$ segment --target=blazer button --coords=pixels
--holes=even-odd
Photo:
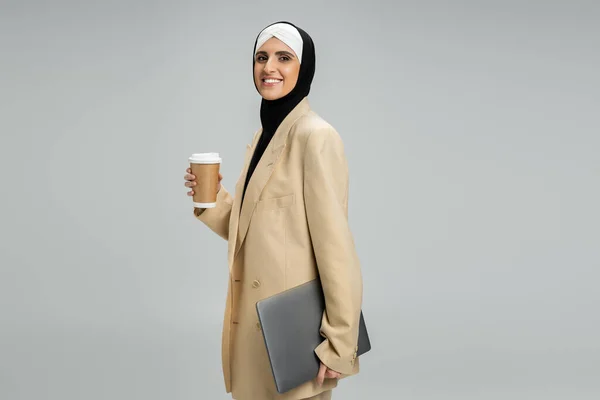
[[[260,323],[258,322],[257,321],[255,326],[257,331],[260,331],[261,329]]]
[[[256,288],[260,287],[260,281],[256,280],[254,280],[252,284],[252,287],[255,288]]]

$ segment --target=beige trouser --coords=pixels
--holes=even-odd
[[[302,400],[331,400],[332,396],[332,390],[327,390],[329,391],[325,391],[315,396],[308,398]]]

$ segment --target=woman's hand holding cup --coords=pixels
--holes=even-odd
[[[184,184],[191,189],[187,196],[193,196],[193,203],[196,208],[213,208],[217,206],[217,194],[221,188],[220,182],[222,178],[220,172],[221,158],[218,153],[211,152],[209,153],[194,153],[189,158],[190,165],[184,178],[187,182]]]
[[[197,185],[197,182],[195,181],[196,177],[192,174],[191,168],[189,168],[185,171],[187,172],[184,176],[185,181],[184,186],[192,189],[186,194],[189,196],[193,196],[195,193],[193,189],[193,187]],[[221,173],[218,174],[217,193],[218,193],[221,187],[221,183],[220,183],[223,178]]]

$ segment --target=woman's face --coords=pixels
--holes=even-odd
[[[259,49],[255,56],[254,73],[254,80],[261,96],[267,100],[276,100],[290,93],[297,83],[300,67],[300,63],[293,50],[277,38],[273,37],[266,41]]]

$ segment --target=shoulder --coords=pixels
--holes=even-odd
[[[307,134],[313,131],[318,130],[322,130],[333,129],[333,126],[322,117],[314,111],[311,110],[298,119],[294,125],[296,129],[299,133]]]
[[[311,147],[313,150],[322,148],[325,143],[342,146],[342,141],[341,137],[335,128],[327,121],[315,112],[311,110],[310,111],[297,120],[293,128],[293,135],[297,141],[304,143],[306,149],[310,151]]]
[[[312,110],[297,120],[292,129],[293,131],[293,146],[302,152],[305,163],[313,164],[322,162],[322,160],[328,160],[328,162],[338,165],[345,163],[345,151],[343,142],[341,137],[335,128],[323,118]]]

